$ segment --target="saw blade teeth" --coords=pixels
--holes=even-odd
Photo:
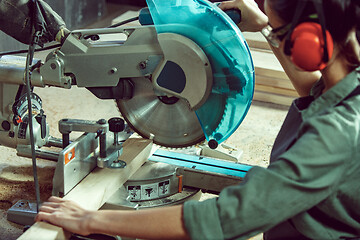
[[[150,135],[155,134],[153,140],[155,144],[172,148],[183,148],[195,145],[200,142],[204,141],[205,137],[198,119],[194,111],[191,111],[184,100],[180,100],[173,103],[162,102],[154,92],[153,85],[147,79],[137,78],[133,80],[135,86],[135,90],[133,98],[128,100],[117,100],[116,103],[119,110],[122,116],[132,129],[144,138],[151,138]]]
[[[215,132],[214,130],[215,134],[218,132],[224,122],[225,118],[226,119],[228,112],[228,101],[226,101],[226,103],[224,107],[224,112],[218,126],[215,130]]]

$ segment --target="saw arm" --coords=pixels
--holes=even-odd
[[[64,76],[72,77],[71,83],[81,87],[85,87],[98,97],[104,99],[115,99],[122,115],[132,127],[136,131],[145,138],[153,138],[154,142],[170,147],[184,147],[196,144],[204,140],[204,135],[194,110],[200,108],[206,101],[211,91],[213,79],[210,62],[200,47],[191,40],[178,34],[168,33],[158,34],[154,26],[141,26],[128,28],[84,30],[72,32],[61,48],[48,58],[45,64],[40,68],[44,81],[51,81],[55,84],[60,83]],[[99,36],[99,40],[93,41],[89,36]],[[59,76],[56,80],[53,76]]]

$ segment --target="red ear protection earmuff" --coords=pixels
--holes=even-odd
[[[290,29],[286,37],[284,49],[285,54],[290,56],[293,63],[300,68],[306,71],[312,71],[321,70],[325,68],[333,53],[333,46],[334,48],[333,40],[330,33],[326,29],[325,18],[323,10],[322,0],[298,0],[298,2],[294,16],[291,25]],[[305,16],[302,16],[308,2],[312,2],[314,5],[317,13],[315,16],[311,16],[312,19],[319,19],[319,24],[311,20],[306,22],[299,21]]]
[[[330,33],[326,30],[327,50],[327,58],[325,59],[324,55],[326,50],[325,47],[325,43],[322,31],[321,25],[317,23],[311,22],[305,22],[298,25],[293,31],[291,35],[291,47],[290,54],[292,62],[297,66],[302,69],[306,71],[312,71],[321,70],[325,68],[327,64],[328,59],[330,59],[332,55],[333,51],[333,41]]]

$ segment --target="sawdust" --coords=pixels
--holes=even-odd
[[[7,221],[7,210],[19,200],[23,199],[30,200],[35,200],[35,190],[33,178],[33,172],[32,167],[29,163],[29,159],[19,159],[14,163],[15,165],[7,165],[3,164],[0,169],[0,239],[8,239],[6,240],[16,239],[23,233],[23,226],[12,223]],[[43,202],[51,196],[52,186],[52,180],[55,168],[55,163],[42,161],[39,161],[39,166],[37,170],[40,188],[40,197]]]
[[[35,200],[35,190],[33,178],[32,168],[31,166],[23,167],[18,167],[10,166],[3,169],[0,175],[0,209],[6,210],[10,207],[20,199]],[[55,167],[45,167],[43,168],[38,168],[38,176],[41,196],[41,200],[44,201],[51,196],[52,186],[52,180],[54,173]]]

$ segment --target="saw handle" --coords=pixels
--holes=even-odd
[[[233,21],[237,26],[241,21],[241,13],[240,9],[237,9],[233,8],[235,9],[230,9],[225,11],[225,12]],[[220,2],[215,2],[214,4],[217,6],[218,6],[222,3]]]
[[[144,7],[146,8],[142,8],[139,13],[139,20],[140,24],[144,26],[147,25],[153,25],[154,23],[148,7]],[[238,9],[229,9],[231,10],[226,10],[225,12],[233,21],[236,25],[240,23],[241,21],[241,11]],[[216,3],[214,4],[218,6],[221,3]]]
[[[237,26],[241,21],[241,11],[238,9],[228,9],[230,10],[226,10],[225,12],[233,21]]]
[[[153,20],[148,7],[145,7],[141,9],[139,13],[139,21],[142,26],[149,25],[154,25]]]

